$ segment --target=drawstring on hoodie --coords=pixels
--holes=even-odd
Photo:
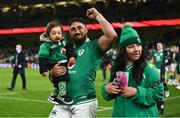
[[[58,45],[61,45],[61,41],[59,39],[58,41]]]

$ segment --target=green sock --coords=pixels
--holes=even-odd
[[[66,88],[67,82],[65,81],[61,81],[63,82],[59,82],[58,85],[59,89],[59,93],[57,98],[59,98],[66,94]]]
[[[59,92],[58,88],[54,87],[52,89],[51,96],[57,96]]]

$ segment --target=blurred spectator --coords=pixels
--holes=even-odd
[[[102,70],[103,76],[103,80],[104,82],[107,78],[107,73],[106,72],[109,67],[110,67],[111,63],[111,59],[110,54],[109,56],[107,52],[103,57],[101,64],[100,63],[100,67]]]
[[[180,90],[180,52],[178,47],[177,49],[177,53],[175,57],[175,62],[176,60],[177,66],[176,68],[178,80],[176,89]]]
[[[170,49],[170,63],[168,67],[170,68],[168,68],[169,74],[169,79],[168,84],[171,85],[176,85],[176,81],[175,77],[176,71],[176,65],[177,65],[175,61],[175,58],[177,50],[177,46],[176,45],[172,45]]]
[[[22,89],[25,90],[26,88],[26,84],[25,69],[25,56],[23,52],[22,51],[22,46],[19,44],[17,44],[16,47],[16,51],[14,55],[14,59],[12,61],[12,65],[14,69],[13,70],[13,76],[11,84],[8,88],[7,86],[7,89],[12,91],[15,87],[17,75],[19,74],[21,75],[22,83]]]
[[[32,47],[34,48],[30,48],[24,49],[22,50],[25,55],[26,59],[25,57],[26,62],[26,66],[27,68],[31,68],[31,64],[33,63],[38,64],[38,56],[37,51],[38,53],[38,47]],[[9,48],[3,48],[1,49],[0,50],[0,63],[11,63],[11,62],[13,58],[12,54],[13,55],[15,53],[13,49]]]

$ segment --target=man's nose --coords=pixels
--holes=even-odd
[[[75,33],[79,33],[80,32],[78,28],[75,28]]]

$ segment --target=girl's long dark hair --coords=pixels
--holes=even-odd
[[[134,65],[132,69],[132,74],[133,80],[134,78],[136,82],[139,83],[142,81],[143,77],[144,67],[145,69],[146,64],[147,54],[145,50],[143,49],[142,48],[142,53],[140,59],[134,62]],[[125,48],[121,48],[119,51],[119,52],[115,61],[115,63],[112,69],[111,77],[110,82],[112,82],[116,75],[116,72],[119,71],[124,71],[126,67],[127,63],[127,56]]]

